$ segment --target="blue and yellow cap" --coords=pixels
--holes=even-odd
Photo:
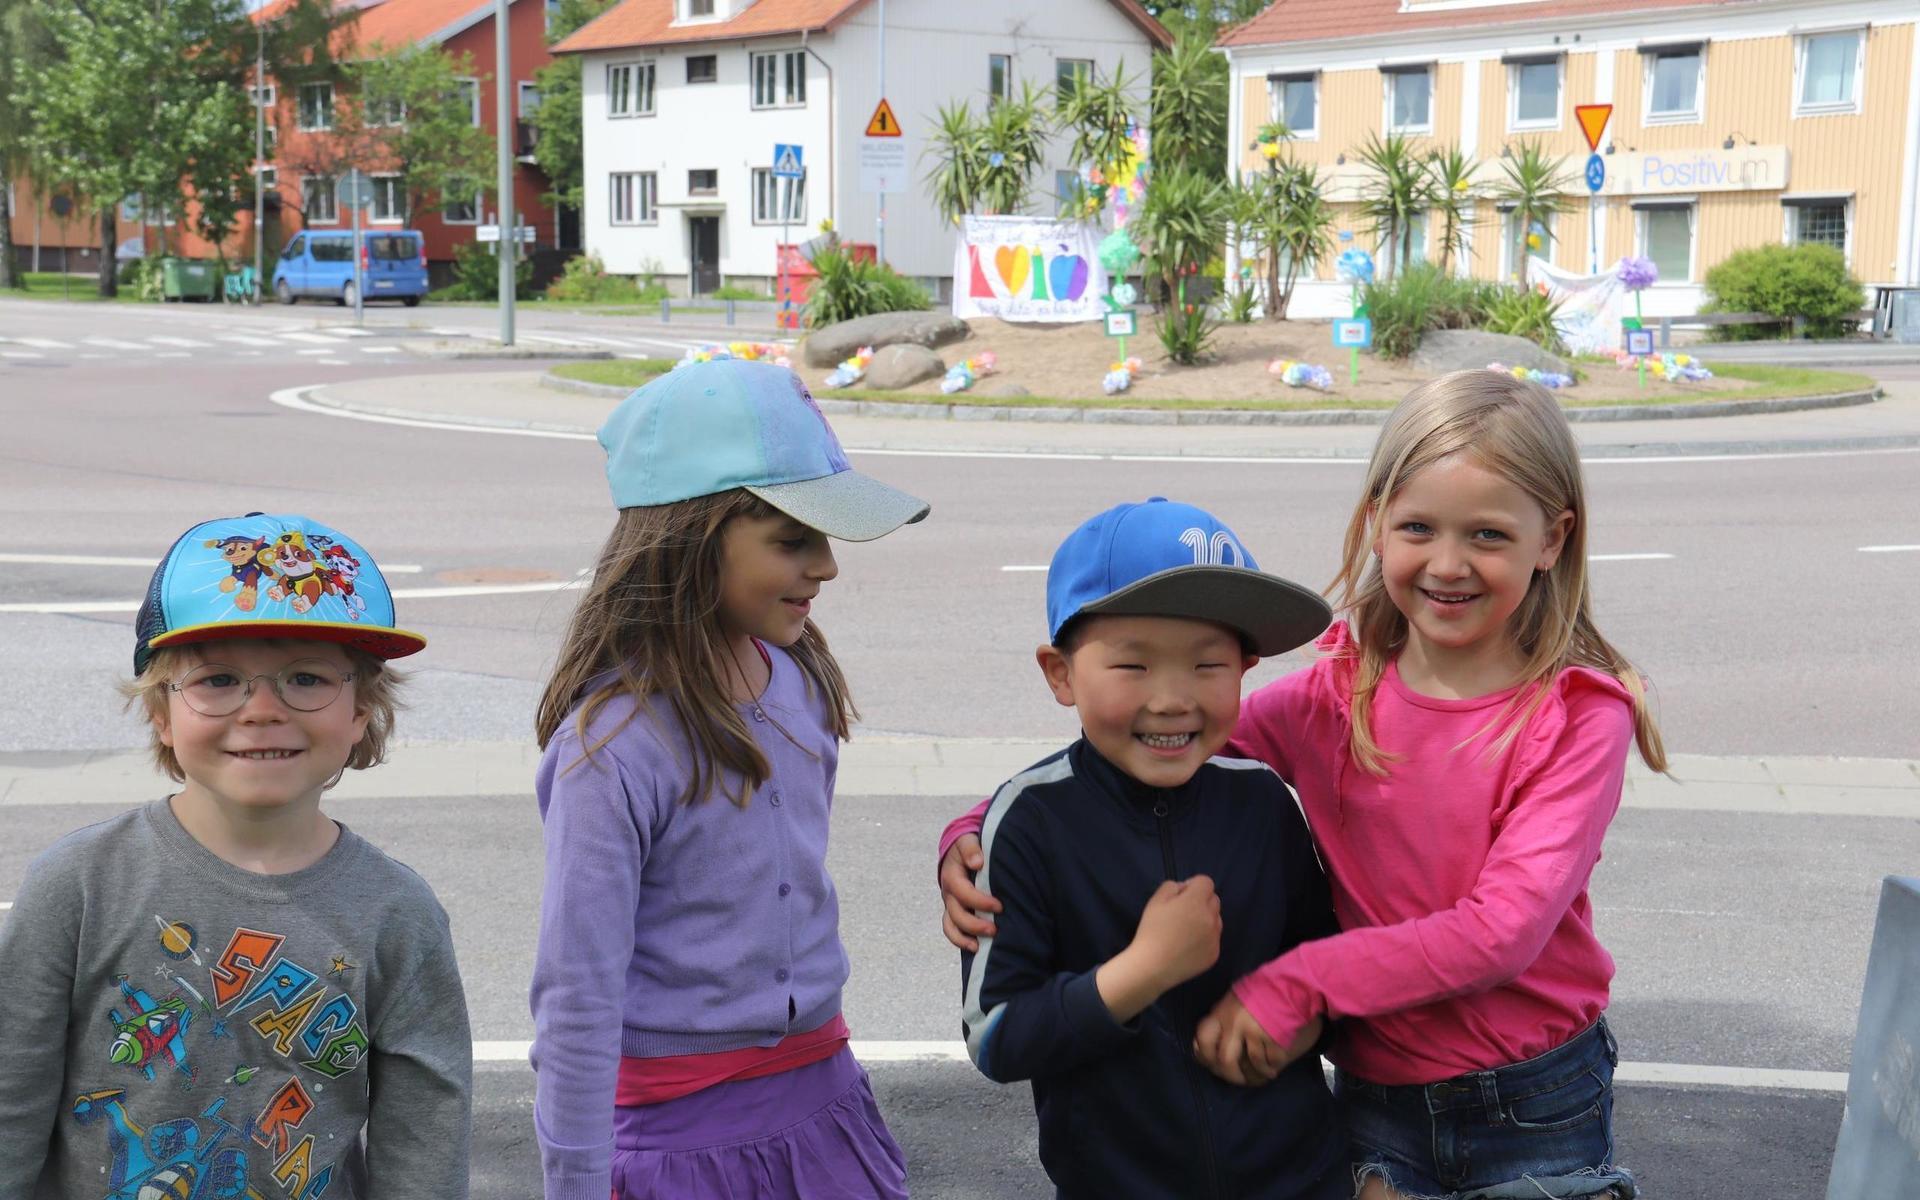
[[[182,534],[156,568],[136,618],[135,675],[142,673],[158,648],[234,638],[283,638],[340,643],[385,660],[408,656],[426,647],[423,635],[396,628],[392,593],[374,560],[357,542],[302,515],[256,513],[201,522]]]

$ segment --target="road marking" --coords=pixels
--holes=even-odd
[[[281,344],[271,339],[241,334],[219,334],[214,336],[219,340],[248,346],[263,347],[277,347]]]
[[[400,351],[400,347],[391,345],[369,345],[357,347],[361,352],[373,354],[396,353]]]
[[[1674,554],[1653,552],[1646,553],[1597,554],[1588,556],[1588,562],[1619,561],[1670,560],[1674,558]]]
[[[166,359],[190,358],[192,353],[185,351],[159,352],[152,357]]]
[[[144,343],[126,341],[117,339],[101,337],[89,337],[84,340],[84,344],[111,349],[145,351],[152,348]]]
[[[1886,545],[1864,546],[1858,548],[1858,552],[1874,553],[1920,552],[1920,544],[1912,544],[1908,545]]]
[[[322,332],[339,337],[360,337],[375,336],[375,331],[354,327],[335,326],[331,327],[323,327]]]
[[[311,356],[321,356],[335,353],[335,349],[310,348],[305,349],[299,349],[294,352],[298,355]]]
[[[18,343],[43,349],[73,349],[72,344],[52,339],[28,337],[18,337],[10,340]]]
[[[631,348],[637,344],[630,340],[580,334],[573,336],[579,341],[592,344],[625,349]]]
[[[999,569],[1003,572],[1047,572],[1050,568],[1046,565],[1004,565]]]
[[[211,346],[208,342],[170,336],[148,335],[146,340],[152,343],[188,348],[205,348]]]
[[[347,361],[334,358],[319,358],[314,361],[320,365],[341,366],[349,365]]]
[[[282,339],[331,346],[335,346],[339,344],[336,339],[312,333],[292,332],[286,332],[276,335]]]
[[[35,352],[17,351],[0,351],[0,358],[17,359],[40,359],[45,356]]]
[[[395,598],[424,599],[547,593],[585,586],[585,579],[574,579],[517,584],[432,587],[393,589],[390,594]],[[48,615],[70,615],[136,612],[142,602],[138,600],[38,602],[0,603],[0,613],[22,613]]]
[[[149,558],[118,556],[41,554],[18,552],[0,552],[0,563],[88,566],[112,566],[153,568],[156,560]],[[380,564],[382,574],[419,574],[425,568],[420,564]]]
[[[13,902],[10,901],[6,902],[0,902],[0,910],[10,910],[13,906]]]
[[[1846,1073],[1728,1067],[1689,1064],[1621,1062],[1614,1072],[1615,1082],[1707,1086],[1759,1090],[1846,1091],[1848,1080]],[[957,1041],[877,1041],[855,1040],[848,1043],[856,1058],[865,1063],[970,1063],[964,1043]],[[530,1055],[531,1041],[474,1041],[473,1054],[475,1063],[525,1063]]]
[[[517,427],[492,427],[472,425],[451,426],[447,423],[353,412],[311,402],[304,397],[307,392],[317,389],[313,386],[282,389],[273,393],[269,398],[272,403],[298,411],[326,416],[343,417],[374,423],[425,429],[457,429],[461,431],[552,438],[564,440],[597,441],[597,434],[560,430],[536,430]]]

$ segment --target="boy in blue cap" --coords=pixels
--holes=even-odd
[[[179,537],[158,566],[135,622],[134,679],[122,689],[151,725],[155,764],[181,787],[174,793],[68,835],[36,858],[0,929],[7,1069],[0,1071],[0,1197],[47,1200],[188,1196],[290,1200],[467,1197],[472,1036],[446,915],[423,879],[320,811],[321,795],[347,771],[380,763],[398,702],[387,661],[422,650],[426,639],[396,626],[391,594],[373,558],[354,540],[301,516],[253,513],[200,523]]]
[[[1155,498],[1102,512],[1072,532],[1054,555],[1046,584],[1050,641],[1036,655],[1055,700],[1079,711],[1083,737],[1003,784],[986,808],[978,886],[1003,903],[994,932],[963,958],[964,1032],[973,1062],[996,1082],[1033,1081],[1042,1162],[1062,1197],[1220,1197],[1333,1200],[1351,1195],[1345,1151],[1318,1059],[1307,1053],[1262,1088],[1236,1087],[1204,1069],[1190,1053],[1198,1024],[1235,979],[1293,946],[1337,931],[1325,879],[1295,799],[1286,785],[1262,763],[1215,757],[1235,727],[1243,673],[1259,660],[1309,642],[1331,619],[1324,600],[1296,584],[1262,572],[1230,529],[1199,508]]]

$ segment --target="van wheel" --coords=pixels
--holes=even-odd
[[[349,282],[344,286],[338,301],[339,305],[350,307],[356,303],[356,284]]]
[[[420,303],[422,299],[418,296],[408,296],[403,298],[403,302],[406,307],[417,307]]]
[[[289,285],[284,279],[276,283],[274,290],[276,299],[281,305],[290,306],[294,304],[296,299]]]

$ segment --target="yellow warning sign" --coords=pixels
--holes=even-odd
[[[869,137],[902,137],[902,132],[899,123],[888,101],[882,97],[866,127],[865,135]]]

